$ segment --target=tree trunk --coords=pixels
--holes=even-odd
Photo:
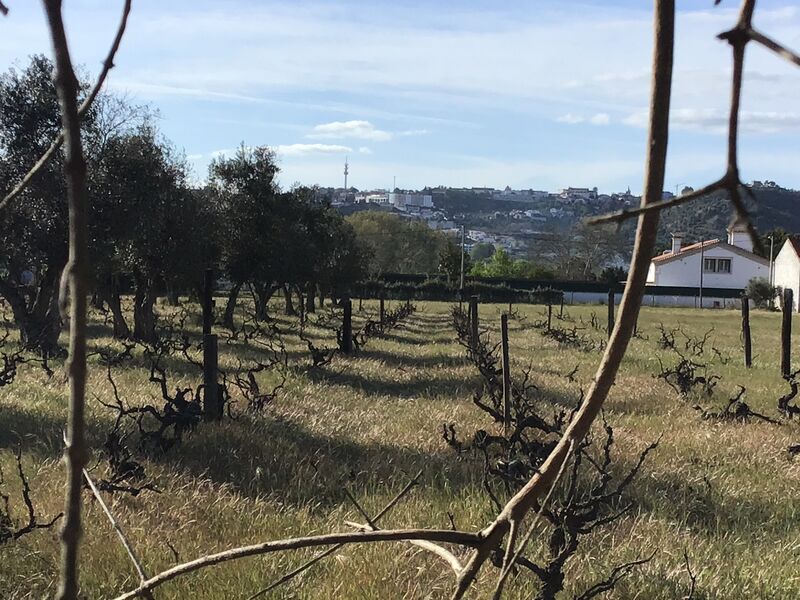
[[[293,304],[291,290],[289,286],[285,285],[283,287],[283,291],[285,302],[285,309],[284,314],[287,316],[296,316],[297,314]]]
[[[155,315],[153,309],[156,300],[156,296],[152,283],[148,278],[136,277],[137,288],[134,297],[134,331],[133,335],[134,339],[147,343],[154,343],[156,340],[155,325]]]
[[[251,288],[253,292],[255,304],[255,315],[257,320],[269,320],[268,310],[268,305],[271,298],[277,288],[275,286],[264,284],[253,284]]]
[[[223,326],[229,330],[233,331],[235,327],[234,318],[235,310],[239,294],[242,284],[240,283],[235,283],[229,292],[223,319]]]
[[[126,339],[130,338],[130,330],[122,310],[120,295],[118,289],[112,289],[105,292],[101,292],[101,297],[109,307],[113,318],[113,337],[116,339]]]
[[[173,283],[167,282],[166,285],[166,293],[167,305],[175,307],[180,306],[179,292]]]
[[[48,268],[40,280],[33,296],[23,288],[15,286],[7,282],[0,281],[0,293],[10,304],[15,321],[19,328],[21,344],[27,349],[33,350],[45,357],[54,357],[62,352],[58,345],[58,340],[61,329],[61,320],[58,306],[57,289],[56,268]]]
[[[316,287],[314,283],[310,283],[307,285],[306,298],[306,313],[315,313],[315,297]]]

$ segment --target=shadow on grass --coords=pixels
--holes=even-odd
[[[279,496],[284,502],[300,506],[331,506],[348,502],[342,485],[347,485],[349,489],[369,492],[384,486],[388,480],[401,486],[418,471],[425,470],[424,485],[451,489],[478,484],[481,470],[458,458],[443,445],[442,452],[432,454],[378,442],[362,444],[345,439],[320,435],[290,420],[265,416],[257,416],[213,425],[202,425],[175,452],[153,459],[159,463],[209,478],[217,483],[231,485],[237,492],[253,498],[269,495]]]
[[[351,372],[336,372],[325,369],[308,370],[307,376],[312,382],[333,385],[349,386],[368,396],[394,396],[398,398],[412,398],[421,396],[456,395],[464,395],[469,398],[477,386],[477,378],[460,375],[436,375],[417,378],[413,381],[378,379]],[[403,368],[399,365],[397,371]]]
[[[386,366],[430,369],[442,367],[459,367],[470,364],[467,359],[462,353],[456,354],[439,354],[431,356],[405,355],[399,355],[395,353],[384,350],[373,349],[368,346],[356,356],[361,359],[376,360],[383,362]]]

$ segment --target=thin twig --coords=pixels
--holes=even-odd
[[[108,518],[113,528],[121,542],[136,570],[141,582],[146,581],[148,577],[124,532],[100,494],[100,492],[94,483],[86,469],[83,469],[83,475],[98,502]],[[149,592],[145,597],[153,598]]]
[[[684,600],[693,600],[695,592],[696,586],[696,582],[697,576],[692,570],[690,565],[688,553],[684,549],[684,555],[685,567],[690,580],[690,586],[688,594],[684,598]]]
[[[270,585],[249,597],[249,600],[253,600],[260,597],[292,579],[305,571],[321,560],[343,548],[345,544],[339,544],[317,554],[305,563],[270,584]],[[409,482],[371,521],[376,523],[397,505],[402,498],[409,493],[418,482],[423,472],[421,469]]]
[[[105,60],[97,81],[87,97],[78,108],[78,118],[82,118],[91,106],[103,86],[110,70],[114,65],[114,58],[120,46],[130,12],[132,0],[125,0],[122,17],[110,50]],[[18,196],[25,190],[34,178],[49,161],[65,141],[63,129],[56,137],[49,147],[14,188],[0,201],[0,210],[4,209]],[[0,12],[7,13],[7,9],[0,3]]]
[[[757,30],[751,28],[748,33],[751,40],[767,48],[786,60],[800,67],[800,56]]]
[[[510,539],[507,553],[500,576],[496,585],[493,596],[493,600],[498,600],[500,599],[505,581],[522,554],[525,550],[548,503],[558,483],[566,469],[567,460],[564,460],[552,484],[533,519],[525,536],[516,551]],[[574,443],[570,443],[568,456],[573,455]]]
[[[592,225],[599,225],[611,223],[620,223],[631,218],[637,217],[648,212],[659,211],[678,206],[725,188],[726,184],[724,178],[722,178],[704,187],[671,199],[662,200],[630,209],[624,209],[620,211],[590,218],[586,220],[586,223]]]

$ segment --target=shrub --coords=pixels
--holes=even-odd
[[[753,278],[748,283],[745,289],[746,294],[755,304],[756,308],[770,308],[774,299],[777,295],[777,288],[773,286],[764,278]]]

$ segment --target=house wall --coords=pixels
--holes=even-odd
[[[757,277],[767,278],[769,274],[769,266],[736,253],[724,247],[715,246],[706,250],[702,255],[702,259],[713,258],[731,259],[731,273],[703,273],[703,287],[731,288],[744,288],[751,279]],[[697,252],[676,260],[670,261],[662,264],[654,263],[655,267],[655,284],[660,286],[664,285],[679,286],[691,286],[696,287],[700,285],[701,252]]]
[[[775,260],[774,267],[774,285],[785,289],[789,288],[793,290],[793,310],[797,312],[800,307],[800,273],[800,260],[792,247],[791,243],[787,241],[779,253]]]

